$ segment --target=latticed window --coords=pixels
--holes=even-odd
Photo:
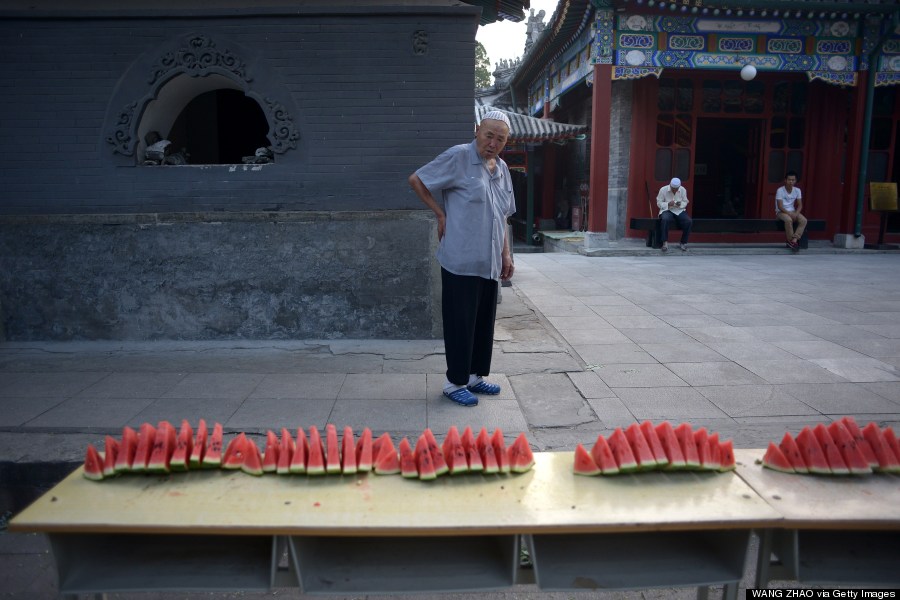
[[[659,83],[659,90],[657,102],[658,113],[656,132],[656,151],[654,165],[654,178],[659,181],[667,181],[672,177],[678,177],[684,181],[690,179],[691,167],[691,148],[694,131],[692,112],[694,100],[693,85],[691,79],[678,79],[662,78]]]
[[[777,82],[773,89],[773,107],[769,130],[768,183],[776,183],[782,181],[786,172],[795,171],[801,180],[803,169],[803,151],[806,135],[806,120],[807,86],[806,82]]]

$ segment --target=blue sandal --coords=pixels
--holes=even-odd
[[[482,380],[477,383],[477,384],[466,387],[470,392],[490,395],[495,395],[499,394],[501,390],[501,386]]]
[[[451,392],[444,391],[443,394],[454,402],[460,405],[468,407],[478,405],[478,398],[470,392],[467,388],[461,388]]]

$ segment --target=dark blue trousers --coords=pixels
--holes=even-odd
[[[668,240],[668,231],[673,222],[677,222],[682,231],[681,236],[680,243],[687,245],[692,225],[692,220],[685,210],[677,215],[668,210],[660,212],[660,245]]]
[[[480,277],[456,275],[442,268],[442,307],[443,329],[448,381],[456,385],[467,385],[470,373],[486,377],[490,372],[498,289],[498,281]]]

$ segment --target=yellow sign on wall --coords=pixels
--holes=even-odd
[[[898,191],[896,182],[870,182],[870,210],[875,211],[898,211]]]

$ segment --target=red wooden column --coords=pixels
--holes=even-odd
[[[868,72],[859,70],[857,84],[852,91],[852,98],[848,121],[848,135],[846,151],[846,177],[842,189],[840,205],[843,209],[840,213],[840,221],[835,233],[854,233],[856,221],[857,194],[861,161],[862,135],[865,113],[865,102]]]
[[[591,157],[590,174],[590,187],[588,225],[587,231],[597,233],[606,233],[608,228],[607,217],[608,202],[609,154],[611,128],[610,124],[612,107],[611,106],[612,66],[607,64],[595,64],[593,70],[594,77],[592,101]]]

